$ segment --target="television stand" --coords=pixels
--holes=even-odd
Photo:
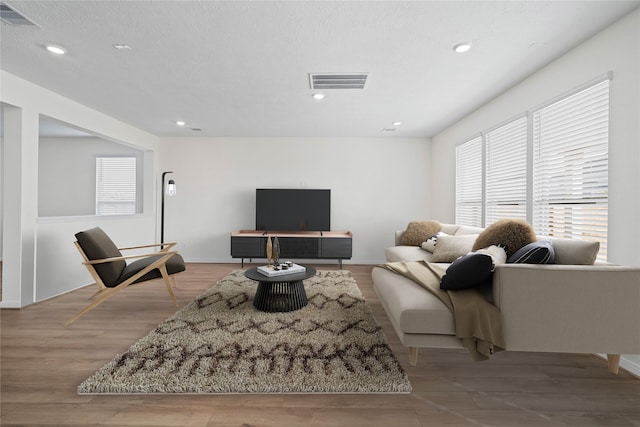
[[[352,255],[352,233],[348,231],[271,231],[267,232],[260,230],[240,230],[231,233],[231,258],[241,258],[241,265],[244,266],[244,259],[262,258],[266,259],[266,243],[268,237],[278,237],[280,248],[280,259],[337,259],[342,269],[342,259],[350,259]]]

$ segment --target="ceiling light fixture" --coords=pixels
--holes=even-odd
[[[54,54],[59,55],[64,55],[67,51],[66,49],[60,46],[51,44],[48,44],[44,46],[46,50]]]
[[[464,53],[470,50],[472,45],[471,43],[466,42],[464,43],[456,44],[453,48],[454,51],[458,53]]]
[[[395,121],[391,123],[395,126],[399,126],[403,123],[399,121]]]
[[[181,120],[177,121],[176,120],[176,125],[180,126],[184,126],[186,123],[183,121],[179,121]]]
[[[117,43],[119,44],[114,44],[112,45],[115,49],[120,50],[130,50],[132,49],[129,45],[125,44],[121,44]]]
[[[320,100],[324,98],[325,96],[326,95],[319,93],[317,93],[313,95],[313,98],[317,100]]]

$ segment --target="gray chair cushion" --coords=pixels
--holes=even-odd
[[[93,260],[123,256],[117,247],[101,228],[97,227],[92,229],[80,232],[75,235],[77,241],[89,260]],[[102,280],[105,286],[110,287],[116,286],[126,266],[126,261],[120,260],[111,262],[94,265],[96,271]]]
[[[160,258],[163,255],[157,255],[137,260],[128,265],[127,265],[117,283],[121,283],[137,273]],[[174,254],[166,263],[167,270],[169,275],[184,271],[185,269],[185,264],[183,258],[178,254]],[[142,276],[133,283],[137,283],[162,277],[160,271],[156,268]]]

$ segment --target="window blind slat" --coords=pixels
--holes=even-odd
[[[482,220],[482,138],[478,137],[456,147],[456,200],[455,213],[456,223],[474,226],[481,226]]]
[[[526,219],[527,167],[527,117],[521,117],[489,132],[485,135],[486,156],[485,165],[486,174],[485,195],[485,225],[489,225],[500,219],[509,218]]]

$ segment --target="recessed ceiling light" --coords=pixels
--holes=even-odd
[[[454,51],[458,53],[463,53],[469,51],[471,48],[471,43],[466,42],[464,43],[456,44],[453,48]]]
[[[324,98],[325,96],[325,95],[321,93],[317,93],[313,95],[313,98],[317,100],[320,100]]]
[[[399,121],[398,121],[394,121],[392,124],[395,126],[399,126],[403,123]]]
[[[176,125],[180,126],[184,126],[186,123],[183,121],[179,121],[181,120],[177,121],[176,120]]]
[[[44,46],[46,50],[50,52],[58,55],[62,55],[66,53],[67,51],[66,49],[60,46],[51,44],[48,44]]]
[[[115,49],[120,50],[130,50],[132,49],[129,45],[125,44],[114,44],[112,45]]]

